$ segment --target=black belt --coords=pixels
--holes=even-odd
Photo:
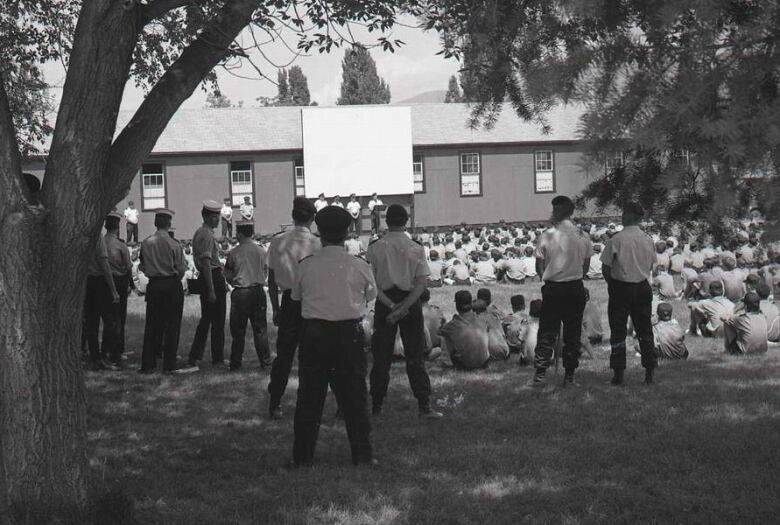
[[[176,275],[172,275],[168,276],[162,276],[148,277],[150,282],[162,281],[167,280],[174,279],[179,280],[179,277]]]

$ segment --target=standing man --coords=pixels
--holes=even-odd
[[[642,365],[645,369],[645,384],[651,384],[657,361],[653,337],[652,316],[652,290],[651,286],[652,270],[656,260],[656,251],[652,239],[638,226],[645,212],[638,203],[630,202],[623,206],[622,220],[623,228],[607,241],[601,257],[603,275],[607,282],[609,295],[608,310],[611,349],[610,364],[614,374],[611,383],[615,385],[622,385],[626,366],[626,341],[628,316],[631,317],[639,342]]]
[[[240,207],[240,214],[243,221],[252,221],[254,216],[254,207],[251,202],[251,198],[248,196],[244,196],[244,201]]]
[[[110,266],[104,236],[99,236],[96,244],[94,256],[87,269],[87,275],[84,305],[84,332],[81,337],[86,341],[89,351],[89,356],[92,370],[101,370],[107,368],[117,370],[116,362],[119,350],[118,336],[119,332],[117,313],[117,307],[120,298],[115,286]],[[101,319],[103,324],[102,344],[99,344],[98,336]],[[106,361],[106,355],[110,356],[110,361]]]
[[[544,283],[542,287],[542,308],[534,360],[535,370],[533,385],[542,385],[547,369],[551,364],[555,343],[563,323],[563,364],[565,369],[564,386],[573,385],[574,373],[579,364],[583,315],[586,303],[586,299],[583,278],[588,269],[591,256],[593,252],[590,239],[570,221],[575,208],[571,199],[565,196],[557,196],[552,201],[553,210],[551,220],[553,227],[542,234],[535,252],[537,271]]]
[[[344,208],[344,204],[341,202],[340,197],[339,195],[336,195],[331,203],[331,206],[334,206],[339,207],[343,209]]]
[[[266,315],[267,307],[266,296],[263,288],[266,282],[267,267],[265,250],[253,242],[254,224],[250,221],[239,221],[235,227],[239,244],[229,252],[225,266],[225,275],[227,282],[234,286],[231,295],[230,328],[232,339],[230,362],[230,371],[237,371],[241,369],[247,322],[251,323],[255,348],[262,369],[270,365],[270,353],[268,340]]]
[[[329,205],[323,193],[321,193],[318,197],[319,198],[315,201],[314,205],[316,212],[318,212]]]
[[[366,385],[367,357],[364,351],[361,321],[368,311],[368,304],[376,298],[376,287],[370,267],[361,259],[348,254],[343,246],[351,220],[349,213],[342,208],[330,205],[317,214],[316,221],[322,240],[322,249],[301,261],[291,295],[292,300],[300,301],[303,320],[299,360],[299,384],[294,423],[293,461],[296,466],[310,465],[313,459],[328,383],[332,381],[344,419],[352,454],[352,461],[355,465],[373,462]]]
[[[351,231],[359,235],[361,230],[360,223],[360,217],[361,207],[360,203],[357,199],[356,194],[352,193],[350,196],[350,200],[345,207],[350,214],[352,220],[350,230]]]
[[[375,192],[368,204],[368,207],[371,213],[371,222],[372,234],[378,234],[380,225],[380,217],[381,211],[378,209],[374,209],[378,206],[382,206],[384,205],[382,201],[378,196]]]
[[[300,196],[293,199],[292,214],[294,227],[273,237],[268,250],[268,287],[273,316],[273,322],[278,328],[276,345],[277,355],[273,362],[268,386],[269,398],[269,418],[279,420],[282,416],[280,405],[286,387],[299,340],[302,320],[300,302],[291,298],[291,290],[296,281],[299,261],[318,251],[321,246],[319,238],[310,232],[310,228],[317,212],[314,204],[304,197]],[[281,291],[281,305],[278,297]]]
[[[204,355],[206,339],[211,331],[211,357],[213,367],[223,367],[224,331],[226,308],[226,284],[214,232],[220,220],[220,204],[212,200],[205,200],[201,212],[203,224],[195,233],[192,240],[193,253],[196,266],[199,271],[199,278],[202,291],[200,297],[201,315],[190,350],[188,361],[188,371],[198,371],[198,362]]]
[[[157,356],[161,347],[163,356],[163,373],[169,373],[175,371],[184,296],[181,280],[187,268],[181,247],[168,233],[174,212],[166,209],[157,209],[154,221],[157,232],[141,242],[139,271],[143,272],[149,279],[145,294],[146,308],[144,337],[140,373],[150,373],[155,370]]]
[[[134,202],[129,200],[127,208],[124,211],[124,216],[126,220],[126,241],[128,244],[132,242],[138,243],[138,229],[139,211],[134,206]]]
[[[232,238],[232,225],[233,209],[231,205],[231,198],[225,198],[220,212],[221,232],[222,238]]]
[[[131,281],[132,263],[127,245],[118,238],[119,225],[122,215],[116,212],[110,212],[105,221],[106,234],[104,238],[110,269],[119,300],[116,306],[117,326],[117,348],[115,356],[109,356],[109,359],[115,367],[121,367],[121,357],[125,348],[125,327],[127,312],[127,301]]]
[[[372,348],[374,361],[370,377],[373,415],[379,415],[387,392],[395,338],[399,328],[404,348],[407,373],[413,393],[418,402],[419,416],[437,419],[443,415],[433,410],[430,405],[431,386],[424,362],[424,321],[420,297],[426,288],[428,277],[430,273],[423,247],[405,235],[405,226],[408,220],[408,213],[403,206],[395,204],[388,207],[386,221],[389,231],[385,236],[369,245],[367,259],[373,270],[378,290],[375,308]]]

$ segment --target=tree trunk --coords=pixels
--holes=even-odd
[[[0,250],[0,383],[3,391],[0,400],[0,440],[6,492],[12,513],[23,521],[43,519],[48,522],[54,516],[67,520],[76,520],[84,510],[87,495],[86,426],[85,396],[79,356],[83,291],[83,279],[74,277],[83,274],[83,264],[75,264],[87,252],[88,242],[69,253],[51,240],[46,212],[40,207],[30,206],[6,216],[0,227],[0,245],[13,248]]]

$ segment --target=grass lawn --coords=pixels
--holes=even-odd
[[[638,357],[631,355],[624,388],[609,387],[608,346],[596,347],[594,360],[583,360],[578,374],[579,388],[562,390],[558,385],[563,376],[548,373],[550,385],[540,391],[526,387],[533,370],[519,367],[515,357],[478,372],[456,372],[445,357],[429,365],[435,402],[446,415],[442,421],[420,422],[402,364],[393,366],[391,388],[382,417],[374,420],[372,437],[380,466],[352,468],[344,424],[334,418],[335,401],[328,396],[314,468],[289,471],[282,467],[291,456],[296,381],[295,370],[283,402],[285,420],[273,422],[266,420],[268,372],[261,372],[251,345],[246,348],[244,371],[234,374],[210,370],[208,349],[202,373],[185,377],[136,374],[143,332],[143,300],[132,297],[127,331],[128,371],[87,373],[90,455],[94,475],[108,487],[118,486],[135,501],[135,517],[139,523],[162,524],[329,523],[633,523],[702,522],[777,523],[780,507],[780,350],[772,347],[766,356],[745,358],[724,355],[721,341],[688,338],[691,357],[687,362],[661,362],[655,387],[643,387]],[[540,295],[539,282],[522,286],[493,285],[494,303],[507,310],[511,293],[525,293],[527,301]],[[186,357],[199,310],[197,298],[187,297],[179,355]],[[432,290],[433,300],[451,317],[454,288]],[[602,282],[590,285],[592,300],[602,303],[606,324],[606,288]],[[675,303],[675,314],[682,324],[689,322],[684,304]]]

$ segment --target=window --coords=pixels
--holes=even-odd
[[[460,172],[461,196],[479,196],[482,194],[481,189],[481,178],[480,153],[460,153]]]
[[[236,161],[230,163],[230,185],[232,205],[239,206],[244,203],[244,197],[247,196],[250,198],[250,202],[254,203],[253,194],[253,176],[250,161]]]
[[[414,193],[425,193],[424,165],[422,155],[413,155],[413,166],[414,188]]]
[[[295,196],[305,196],[305,175],[303,163],[303,159],[298,158],[294,160],[294,184]]]
[[[605,164],[605,168],[607,173],[609,173],[616,169],[624,167],[624,156],[622,152],[611,152],[606,155]]]
[[[142,210],[151,210],[167,207],[166,188],[165,174],[163,164],[159,163],[151,163],[147,164],[143,164],[141,172],[142,179],[141,184]]]
[[[690,162],[690,157],[689,150],[685,149],[679,149],[673,151],[671,157],[671,163],[676,166],[683,167],[689,166]]]
[[[552,151],[535,151],[535,163],[534,167],[535,179],[535,193],[555,193],[554,155]]]

